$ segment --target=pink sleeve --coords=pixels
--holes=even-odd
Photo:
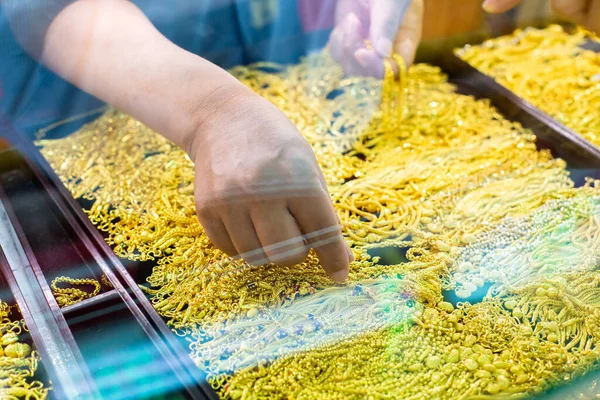
[[[300,19],[304,32],[308,32],[320,30],[331,29],[334,25],[336,0],[298,0],[298,11]]]

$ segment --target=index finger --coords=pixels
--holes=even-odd
[[[489,13],[501,13],[507,11],[511,9],[521,2],[521,0],[485,0],[482,6],[485,11]]]
[[[315,190],[314,195],[299,199],[291,200],[288,205],[290,211],[295,218],[302,231],[307,242],[315,250],[323,268],[332,280],[342,282],[347,278],[351,259],[349,247],[344,240],[338,218],[330,198],[324,189]]]

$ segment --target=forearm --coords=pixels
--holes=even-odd
[[[79,0],[67,6],[55,17],[46,34],[41,61],[58,74],[75,85],[121,110],[135,117],[183,148],[187,149],[190,135],[196,131],[195,127],[201,120],[201,113],[206,109],[210,110],[210,95],[216,91],[231,92],[219,88],[242,86],[233,77],[213,64],[176,46],[159,33],[141,11],[133,4],[125,0]]]

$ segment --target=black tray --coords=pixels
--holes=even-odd
[[[484,74],[458,57],[453,54],[447,54],[443,57],[442,66],[450,76],[458,76],[469,81],[470,84],[478,88],[486,97],[491,99],[496,108],[508,118],[527,124],[531,129],[538,124],[536,135],[543,146],[552,150],[553,154],[566,160],[572,158],[572,166],[580,168],[600,168],[600,148],[589,141],[581,135],[558,121],[551,116],[502,85],[490,76]],[[589,41],[580,47],[600,53],[600,43]],[[549,132],[544,126],[552,129]]]
[[[4,149],[0,151],[0,197],[24,251],[31,274],[35,277],[37,298],[30,291],[19,299],[19,294],[22,289],[11,273],[11,264],[0,258],[0,264],[10,288],[14,292],[49,375],[56,384],[56,398],[170,398],[193,399],[216,398],[215,393],[206,382],[206,378],[189,357],[187,349],[168,328],[128,273],[122,263],[117,259],[75,201],[32,145],[22,140],[5,123],[0,125],[5,140]],[[77,397],[60,384],[60,364],[48,349],[48,337],[37,329],[36,318],[39,314],[46,316],[54,321],[70,354],[74,354],[76,372],[81,370],[82,380],[76,386],[89,387]],[[101,294],[60,310],[49,287],[51,281],[58,276],[68,276],[74,278],[94,278],[99,281],[103,274],[107,277],[111,285],[103,288]],[[37,310],[29,311],[26,299],[34,296]]]

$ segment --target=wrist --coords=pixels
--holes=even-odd
[[[262,99],[250,89],[234,78],[230,80],[224,80],[217,83],[201,93],[189,114],[189,126],[185,134],[182,149],[186,152],[193,162],[195,163],[198,150],[204,146],[207,141],[211,140],[211,136],[219,134],[225,124],[231,121],[238,114],[247,108],[247,104],[252,104]]]

